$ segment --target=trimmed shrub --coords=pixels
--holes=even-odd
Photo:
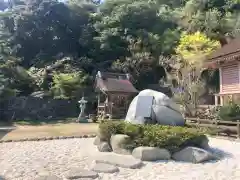
[[[103,121],[99,126],[99,133],[100,139],[106,141],[110,141],[111,135],[116,134],[125,134],[131,137],[131,142],[125,146],[128,149],[133,149],[140,146],[147,146],[154,147],[165,148],[172,152],[176,151],[187,146],[200,147],[203,141],[207,138],[202,130],[201,131],[195,128],[183,127],[172,126],[152,125],[149,124],[145,125],[138,125],[122,122],[107,121]]]
[[[109,142],[111,137],[111,135],[116,134],[124,134],[121,132],[123,132],[122,128],[124,128],[122,123],[118,122],[108,121],[101,121],[99,125],[99,137],[102,141],[106,141]]]
[[[240,105],[232,103],[231,104],[220,107],[220,109],[218,115],[220,118],[221,119],[225,121],[238,120],[239,120],[240,116]]]

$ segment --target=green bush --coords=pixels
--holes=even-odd
[[[99,136],[101,140],[105,141],[109,141],[111,137],[112,134],[122,134],[123,130],[122,128],[124,128],[123,124],[119,122],[115,122],[111,121],[107,122],[108,121],[101,121],[101,123],[99,125]]]
[[[200,147],[202,142],[207,138],[202,130],[201,131],[195,128],[183,127],[172,126],[152,125],[136,125],[128,123],[122,122],[107,121],[103,121],[99,126],[99,135],[100,139],[106,141],[110,141],[111,135],[116,134],[124,134],[129,135],[131,139],[130,143],[125,146],[129,149],[133,149],[140,146],[147,146],[165,148],[173,152],[178,150],[183,147],[190,146]]]
[[[76,72],[78,73],[55,73],[53,76],[53,86],[51,87],[51,91],[55,98],[60,99],[70,99],[76,97],[79,93],[80,95],[80,90],[84,88],[87,83],[88,79],[88,76],[81,72]]]
[[[231,120],[237,120],[240,116],[240,105],[232,103],[231,104],[220,107],[218,115],[220,118],[221,119],[226,121]]]

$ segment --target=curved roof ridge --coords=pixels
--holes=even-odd
[[[235,38],[237,39],[234,39],[227,44],[218,49],[208,56],[208,60],[214,60],[214,59],[226,56],[237,53],[238,51],[240,54],[240,38]]]

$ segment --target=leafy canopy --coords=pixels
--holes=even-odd
[[[209,38],[204,34],[198,31],[198,32],[191,34],[189,34],[185,32],[183,32],[180,38],[179,44],[176,49],[176,53],[180,58],[184,60],[185,65],[194,66],[197,64],[202,63],[199,61],[203,61],[205,57],[215,50],[219,48],[220,48],[220,44],[218,41],[214,40],[212,40]]]
[[[55,98],[61,98],[65,99],[68,98],[72,98],[77,97],[77,93],[81,92],[81,90],[87,83],[88,77],[83,74],[84,73],[79,72],[77,73],[55,73],[53,77],[53,85],[51,89],[52,93],[53,93]]]
[[[52,74],[57,72],[64,74],[82,72],[87,76],[94,76],[97,70],[127,72],[133,75],[135,85],[139,90],[148,88],[148,84],[158,84],[160,79],[165,76],[165,72],[157,62],[161,61],[161,65],[170,63],[165,60],[169,57],[177,55],[179,64],[188,63],[192,65],[196,62],[202,62],[203,57],[216,48],[218,43],[213,40],[219,41],[222,45],[226,43],[226,36],[235,37],[240,36],[240,8],[238,0],[119,0],[106,0],[102,1],[96,0],[72,0],[61,2],[57,0],[14,0],[7,2],[1,0],[0,7],[1,11],[0,16],[0,55],[4,69],[3,73],[8,82],[6,86],[19,92],[24,96],[40,90],[49,91],[53,84]],[[65,57],[71,58],[60,71],[54,68],[55,64]],[[16,66],[9,68],[5,68],[9,61],[13,62]],[[15,67],[21,68],[21,74]],[[51,72],[45,72],[50,66]],[[29,76],[24,72],[28,72]]]

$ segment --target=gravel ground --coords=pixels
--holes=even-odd
[[[89,139],[74,139],[58,140],[34,142],[28,142],[4,143],[0,144],[0,177],[3,176],[8,180],[32,180],[41,175],[49,174],[49,172],[58,176],[63,177],[68,174],[69,169],[84,168],[90,169],[94,163],[94,158],[98,153],[96,147],[93,146],[93,139],[87,138]],[[224,154],[224,158],[217,162],[210,162],[202,164],[194,164],[170,161],[166,162],[166,161],[156,163],[145,163],[145,166],[138,170],[124,169],[120,169],[120,172],[113,174],[100,174],[98,179],[109,180],[240,180],[240,143],[232,141],[212,138],[210,138],[210,144],[216,153],[220,154]]]

